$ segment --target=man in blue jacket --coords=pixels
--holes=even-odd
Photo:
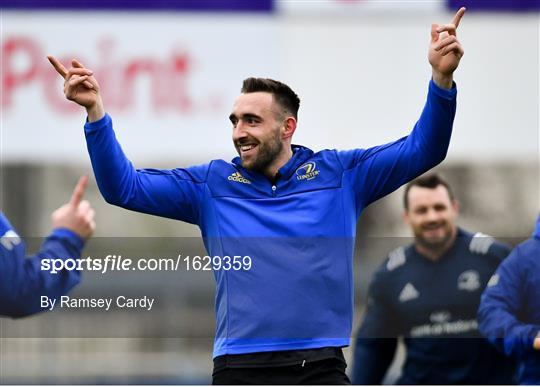
[[[482,292],[498,265],[509,253],[509,248],[480,233],[472,234],[456,226],[458,204],[449,185],[439,175],[429,174],[417,179],[407,185],[404,196],[404,218],[414,235],[414,244],[393,250],[374,275],[370,286],[367,310],[358,334],[354,355],[353,384],[381,384],[394,356],[399,335],[403,338],[406,349],[406,358],[397,384],[514,384],[515,364],[496,350],[478,333],[476,316]]]
[[[524,385],[540,384],[540,215],[536,224],[536,228],[532,237],[515,248],[508,257],[499,267],[496,272],[490,280],[486,289],[482,296],[481,303],[478,313],[479,329],[497,348],[505,354],[518,360],[518,381]]]
[[[233,127],[233,142],[239,156],[232,161],[214,160],[205,165],[169,170],[136,170],[124,154],[114,135],[111,117],[105,113],[97,82],[90,71],[77,61],[67,71],[54,57],[48,57],[58,73],[65,78],[64,91],[67,98],[85,107],[89,116],[85,131],[89,152],[99,188],[108,202],[133,210],[194,223],[199,226],[210,257],[221,257],[222,262],[214,271],[217,286],[216,305],[216,335],[214,345],[214,383],[299,384],[325,384],[348,383],[341,348],[348,345],[351,332],[353,304],[352,261],[357,218],[365,207],[443,160],[447,152],[455,111],[456,90],[452,76],[464,52],[456,36],[456,29],[466,9],[460,9],[451,24],[432,26],[429,58],[433,71],[426,105],[420,118],[411,134],[395,142],[374,148],[345,151],[325,150],[318,152],[291,143],[296,127],[299,98],[287,85],[273,80],[258,78],[246,79],[229,117]],[[252,263],[248,268],[239,262],[248,256]]]
[[[41,270],[42,259],[75,259],[79,258],[85,242],[95,230],[94,211],[87,200],[81,200],[89,177],[85,176],[79,180],[70,201],[53,212],[52,217],[53,232],[47,237],[38,253],[33,256],[25,258],[25,245],[4,215],[0,211],[0,315],[14,317],[20,317],[43,311],[40,302],[42,296],[47,296],[51,299],[57,299],[72,289],[79,282],[80,274],[77,270],[62,270],[55,274]]]

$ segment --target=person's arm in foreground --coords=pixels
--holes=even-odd
[[[525,297],[523,287],[526,283],[525,275],[528,268],[522,266],[524,260],[520,256],[520,247],[516,247],[500,266],[490,281],[482,296],[478,313],[479,331],[491,342],[508,356],[519,357],[525,353],[540,349],[540,340],[538,336],[540,332],[540,326],[523,322],[519,317],[524,307]]]
[[[111,117],[105,113],[99,85],[92,72],[76,60],[72,60],[72,66],[68,71],[55,57],[49,56],[49,60],[58,73],[65,79],[64,92],[66,98],[84,107],[88,115],[88,121],[85,126],[87,145],[98,187],[107,202],[132,210],[181,220],[192,223],[199,223],[199,205],[207,170],[205,166],[184,169],[162,170],[136,170],[123,152],[113,130]]]
[[[79,181],[69,202],[53,212],[52,219],[53,231],[46,239],[38,253],[30,257],[25,257],[25,247],[24,243],[4,216],[0,212],[0,226],[1,230],[0,247],[0,315],[15,317],[20,317],[43,311],[40,303],[42,295],[55,300],[71,290],[80,280],[81,273],[76,270],[62,270],[55,274],[41,269],[42,259],[75,259],[80,258],[82,249],[87,238],[89,238],[95,229],[94,212],[88,201],[82,199],[88,179],[85,175]]]

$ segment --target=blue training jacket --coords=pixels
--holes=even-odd
[[[230,163],[223,160],[214,160],[205,165],[169,170],[135,169],[124,154],[115,137],[109,114],[96,122],[85,124],[87,144],[97,182],[103,197],[110,203],[129,209],[198,224],[210,256],[249,256],[252,260],[251,270],[214,270],[217,287],[215,309],[217,322],[213,356],[269,351],[348,346],[352,326],[353,296],[352,260],[357,219],[366,206],[441,162],[445,157],[449,143],[456,105],[456,87],[449,90],[439,88],[431,80],[426,105],[411,134],[392,143],[371,148],[344,151],[324,150],[316,153],[302,146],[293,146],[293,157],[280,169],[277,181],[273,184],[262,174],[244,169],[238,156]]]
[[[406,350],[406,358],[396,384],[415,385],[467,385],[514,384],[515,363],[500,353],[486,340],[479,335],[476,316],[482,292],[500,263],[511,251],[508,247],[481,233],[473,234],[458,228],[457,237],[453,245],[436,261],[432,261],[418,252],[413,244],[395,249],[375,272],[369,290],[367,309],[356,340],[352,384],[370,385],[381,384],[394,357],[399,336],[403,337]]]
[[[25,247],[24,243],[14,230],[4,215],[0,211],[0,315],[15,317],[21,317],[42,311],[40,304],[41,296],[58,299],[74,287],[80,281],[80,271],[74,271],[62,270],[55,274],[41,270],[41,260],[45,258],[65,259],[70,258],[79,258],[84,244],[81,238],[71,231],[64,228],[55,229],[45,240],[40,250],[36,255],[25,258]]]
[[[515,358],[519,361],[518,378],[520,384],[540,384],[540,350],[533,350],[533,340],[540,332],[540,217],[539,215],[533,237],[519,245],[513,250],[507,259],[503,261],[490,281],[482,297],[478,315],[480,331],[496,346],[507,355]]]

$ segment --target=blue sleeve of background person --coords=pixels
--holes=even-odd
[[[200,219],[200,206],[204,189],[204,184],[208,171],[209,165],[193,167],[186,169],[158,170],[152,169],[136,170],[127,158],[121,148],[114,133],[110,116],[106,114],[101,120],[85,124],[85,132],[88,150],[99,189],[107,202],[131,210],[180,220],[191,223],[198,224]]]
[[[392,361],[396,350],[398,331],[398,322],[393,318],[394,314],[387,304],[384,293],[386,287],[382,279],[381,269],[374,277],[369,290],[366,312],[355,343],[353,363],[352,380],[352,384],[367,385],[381,384]]]
[[[482,296],[478,314],[479,328],[481,333],[492,343],[508,356],[520,357],[525,353],[533,351],[533,340],[540,330],[540,326],[532,324],[526,324],[520,321],[519,317],[523,307],[524,298],[523,287],[526,282],[526,272],[527,268],[522,265],[523,260],[521,256],[519,245],[497,269],[498,282],[486,288]]]
[[[432,81],[430,81],[427,101],[420,117],[410,135],[388,144],[367,149],[358,149],[338,152],[338,156],[349,178],[350,183],[355,192],[357,212],[374,201],[392,192],[404,184],[440,163],[446,156],[450,140],[456,108],[456,100],[457,90],[454,84],[452,89],[448,90],[440,88]]]
[[[25,244],[14,232],[6,218],[0,213],[0,235],[6,235],[6,232],[10,232],[0,245],[0,315],[15,317],[21,317],[42,311],[40,304],[40,297],[45,296],[56,299],[70,291],[80,280],[81,273],[76,270],[71,271],[63,270],[55,274],[41,270],[41,262],[43,258],[74,259],[79,258],[84,244],[81,238],[68,229],[60,228],[55,230],[47,237],[38,253],[30,257],[25,257]]]

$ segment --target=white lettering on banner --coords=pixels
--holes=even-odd
[[[111,39],[105,39],[98,42],[99,54],[96,60],[87,62],[82,54],[73,56],[81,59],[85,66],[93,70],[100,85],[100,90],[108,110],[119,112],[127,112],[136,109],[136,84],[142,78],[150,79],[150,88],[148,92],[152,109],[157,112],[172,111],[183,114],[193,114],[220,110],[223,106],[225,98],[217,94],[195,96],[189,89],[196,62],[193,52],[172,48],[168,56],[158,58],[147,55],[129,58],[118,57],[115,51],[115,42]],[[44,50],[38,39],[22,36],[12,36],[3,40],[2,49],[2,91],[0,98],[2,109],[8,111],[14,105],[14,95],[21,89],[36,83],[42,85],[46,103],[57,113],[80,113],[80,108],[74,104],[66,101],[60,87],[58,87],[58,75],[46,64]],[[60,57],[61,62],[68,68],[72,57]],[[27,65],[21,66],[21,61]]]

